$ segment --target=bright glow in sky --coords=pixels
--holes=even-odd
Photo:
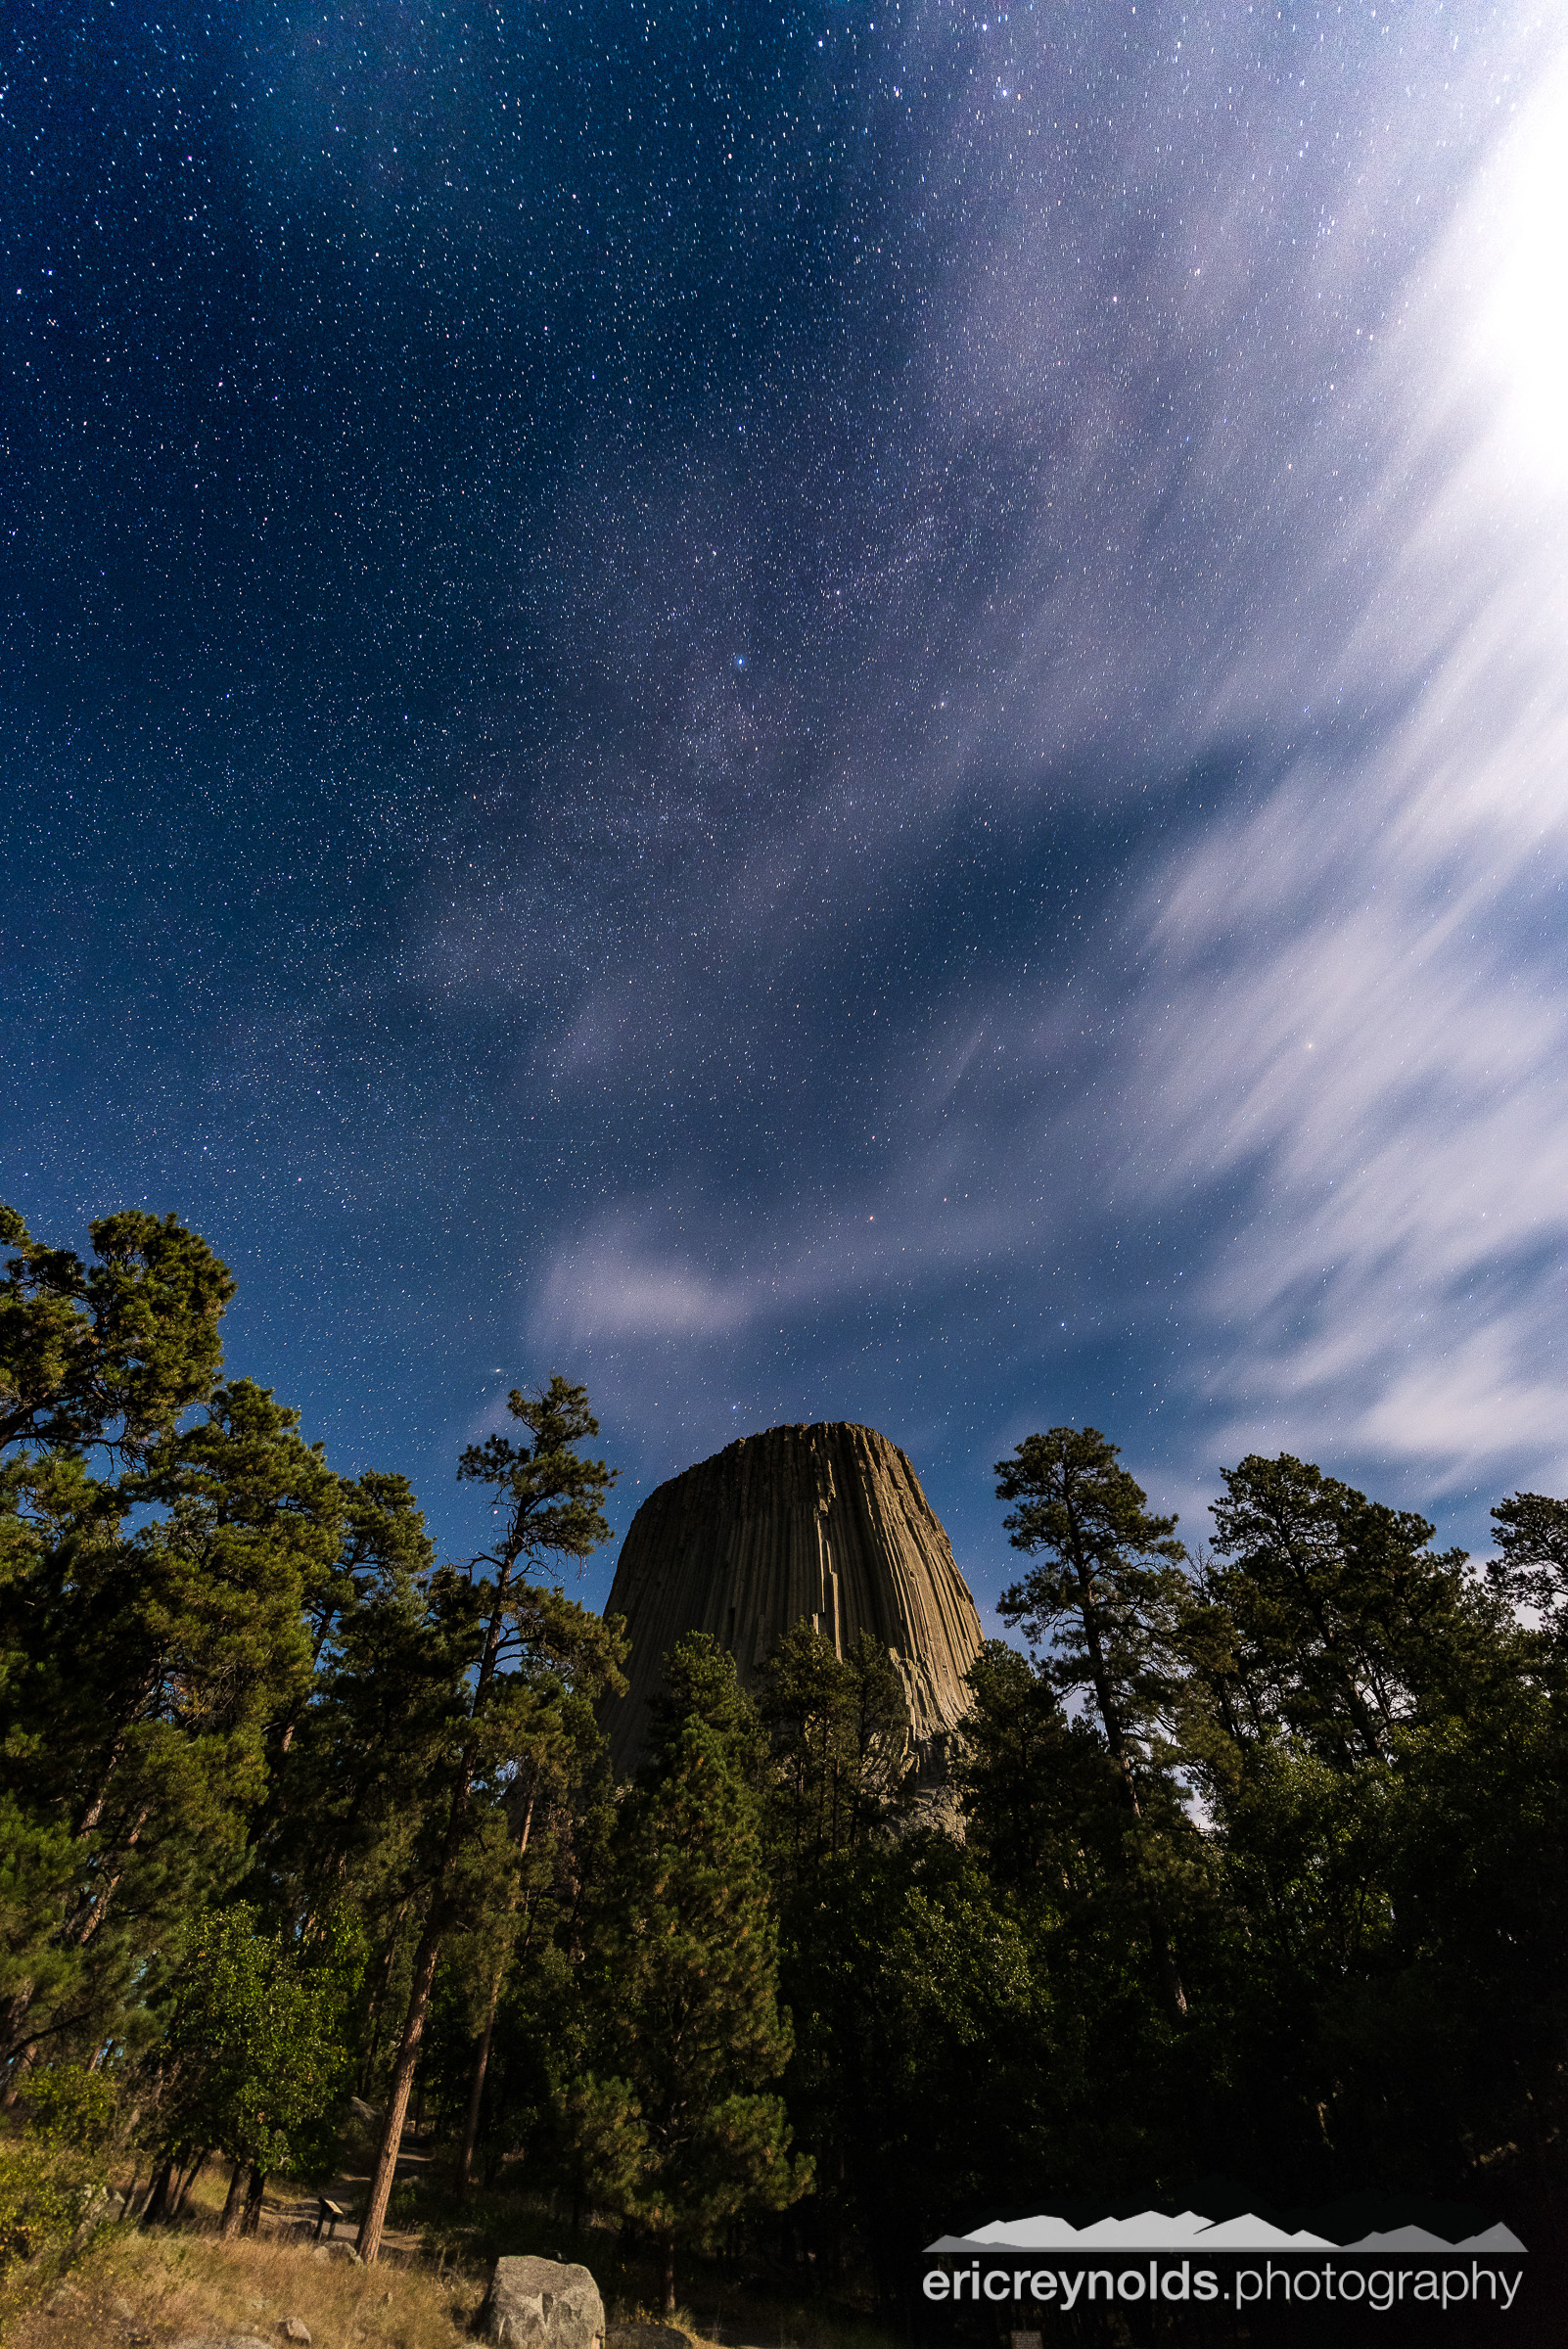
[[[1460,232],[1470,265],[1462,297],[1470,365],[1497,401],[1493,429],[1499,467],[1519,494],[1568,491],[1568,76],[1560,67],[1532,97],[1486,175]]]

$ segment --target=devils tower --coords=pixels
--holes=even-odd
[[[833,1422],[782,1426],[741,1439],[657,1488],[639,1507],[623,1544],[606,1612],[624,1615],[631,1637],[627,1694],[600,1712],[618,1775],[635,1768],[666,1653],[688,1632],[707,1632],[735,1656],[742,1681],[750,1685],[786,1632],[806,1618],[845,1652],[865,1630],[893,1656],[907,1700],[911,1746],[924,1767],[934,1765],[969,1704],[962,1677],[982,1645],[974,1601],[905,1452],[872,1428]]]

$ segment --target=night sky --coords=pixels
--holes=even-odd
[[[1220,1468],[1251,1449],[1296,1451],[1484,1547],[1490,1503],[1516,1484],[1568,1492],[1568,29],[1555,7],[1041,1],[1039,6],[362,5],[20,0],[6,19],[3,104],[3,1180],[37,1234],[83,1245],[88,1218],[136,1202],[189,1219],[236,1269],[228,1360],[300,1405],[336,1465],[405,1470],[454,1554],[483,1537],[452,1467],[512,1385],[561,1370],[587,1383],[621,1477],[618,1529],[652,1484],[740,1434],[792,1418],[864,1419],[908,1450],[984,1602],[1010,1571],[989,1467],[1032,1428],[1089,1419],[1196,1538]]]

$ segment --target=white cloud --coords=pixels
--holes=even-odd
[[[717,1279],[686,1256],[638,1238],[630,1218],[618,1213],[600,1221],[576,1243],[555,1254],[531,1317],[531,1334],[538,1343],[597,1344],[670,1339],[712,1341],[735,1336],[755,1318],[759,1301],[756,1285],[740,1275]]]
[[[1521,376],[1559,348],[1551,326],[1499,355],[1497,311],[1517,265],[1508,241],[1568,118],[1568,81],[1548,75],[1411,294],[1376,379],[1403,430],[1401,528],[1373,546],[1361,597],[1343,608],[1340,644],[1310,646],[1319,702],[1390,712],[1357,751],[1332,727],[1295,757],[1262,806],[1170,859],[1144,903],[1153,955],[1141,1012],[1142,1061],[1165,1155],[1155,1186],[1251,1169],[1256,1184],[1250,1220],[1210,1254],[1203,1295],[1216,1323],[1240,1332],[1224,1377],[1234,1445],[1261,1411],[1288,1414],[1302,1444],[1328,1441],[1411,1463],[1452,1488],[1527,1458],[1560,1481],[1568,1462],[1560,1350],[1568,1233],[1568,975],[1561,909],[1568,898],[1568,480],[1545,443],[1536,464],[1521,443]],[[1259,706],[1257,671],[1271,677],[1278,702],[1310,668],[1287,613],[1261,614],[1258,648],[1215,695],[1216,724]],[[1540,307],[1568,322],[1568,269],[1535,282]]]
[[[891,985],[881,1033],[853,1039],[875,1147],[858,1156],[780,1106],[772,1171],[729,1178],[694,1145],[655,1198],[624,1167],[607,1177],[601,1208],[552,1245],[530,1307],[537,1341],[734,1359],[858,1301],[959,1299],[1005,1267],[1007,1304],[978,1306],[972,1343],[992,1361],[1057,1322],[1055,1270],[1091,1233],[1169,1221],[1180,1253],[1101,1301],[1129,1355],[1234,1453],[1252,1440],[1382,1461],[1453,1488],[1519,1463],[1560,1479],[1562,1264],[1568,1237],[1568,718],[1567,451],[1568,89],[1530,18],[1366,28],[1296,80],[1238,10],[1184,43],[1185,115],[1110,72],[1116,125],[1002,168],[1025,128],[959,118],[932,155],[933,209],[967,223],[971,140],[1006,196],[957,238],[958,264],[911,389],[886,509],[867,503],[864,560],[835,576],[771,704],[749,731],[700,658],[678,671],[619,800],[602,763],[544,802],[550,835],[594,891],[629,854],[657,880],[579,950],[563,884],[552,950],[576,976],[548,1067],[565,1091],[657,1066],[672,1106],[732,1086],[755,1122],[748,1064],[829,1050],[801,1026],[813,971],[844,969],[934,861],[992,813],[1027,827],[1066,805],[1171,794],[1181,844],[1157,857],[1136,904],[1040,971]],[[702,543],[726,548],[720,617],[763,599],[758,519],[716,474],[694,500]],[[649,612],[692,555],[673,492],[616,543]],[[636,646],[636,708],[659,706],[660,646]],[[547,917],[519,890],[520,969]],[[779,459],[779,504],[826,494]],[[1198,826],[1184,787],[1199,768],[1218,776]],[[1136,69],[1153,81],[1176,69],[1156,44]]]

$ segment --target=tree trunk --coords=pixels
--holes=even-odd
[[[177,2166],[176,2156],[169,2156],[163,2160],[155,2173],[139,2223],[145,2227],[155,2226],[162,2222],[167,2215],[170,2196],[170,2188]]]
[[[254,2236],[258,2234],[265,2183],[265,2174],[257,2165],[252,2164],[250,2172],[241,2233],[248,2236]]]
[[[189,2194],[208,2156],[208,2149],[205,2146],[197,2151],[189,2169],[183,2177],[173,2197],[169,2214],[171,2221],[183,2215]]]
[[[126,1860],[136,1845],[150,1812],[145,1806],[133,1823],[120,1854],[118,1865],[77,1909],[63,1930],[62,1939],[68,1947],[85,1948],[101,1928],[114,1895],[123,1875]]]
[[[376,1986],[370,2013],[366,2053],[361,2068],[360,2089],[361,2095],[368,2095],[376,2057],[379,2051],[384,2008],[391,1984],[409,1902],[404,1899],[395,1912],[388,1942],[381,1977]]]
[[[38,2041],[32,2041],[23,2048],[14,2059],[4,2093],[0,2097],[0,2110],[9,2110],[15,2105],[25,2078],[30,2070],[38,2052]]]
[[[398,2156],[411,2088],[422,2043],[444,1926],[447,1889],[461,1845],[472,1788],[473,1763],[471,1753],[462,1760],[454,1782],[446,1834],[436,1873],[426,1926],[416,1958],[408,2010],[390,2094],[387,2121],[356,2247],[365,2266],[376,2264]],[[471,1723],[480,1715],[495,1670],[515,1555],[501,1562],[469,1713]]]
[[[460,2200],[466,2197],[470,2185],[472,2164],[479,2127],[484,2090],[504,1967],[497,1969],[492,1982],[485,2018],[480,2039],[472,2078],[465,2125],[454,2176],[455,2192]]]
[[[321,1655],[332,1625],[341,1610],[329,1603],[322,1617],[312,1646],[310,1685],[314,1686]],[[279,1747],[280,1758],[287,1755],[291,1749],[296,1729],[305,1708],[302,1702],[285,1725]]]
[[[439,1886],[415,1961],[409,2007],[391,2086],[385,2130],[356,2244],[361,2260],[367,2267],[377,2263],[387,2208],[395,2173],[412,2084],[419,2057],[440,1946]]]
[[[225,2202],[220,2223],[220,2235],[228,2239],[239,2232],[242,2214],[242,2190],[247,2175],[247,2165],[237,2159],[233,2165]]]
[[[67,1948],[84,1948],[100,1928],[124,1869],[123,1857],[118,1867],[65,1919],[60,1930],[60,1942]],[[15,2042],[25,2022],[32,2000],[32,1983],[28,1980],[13,1997],[0,2019],[0,2057]],[[14,2061],[4,2093],[0,2093],[0,2110],[9,2110],[14,2104],[22,2082],[37,2053],[36,2041],[23,2048]],[[149,1813],[144,1807],[133,1825],[123,1848],[127,1854],[136,1844]]]
[[[1100,1626],[1090,1577],[1081,1557],[1074,1560],[1079,1589],[1079,1603],[1105,1737],[1118,1773],[1122,1796],[1136,1826],[1141,1827],[1142,1819],[1128,1742],[1113,1696],[1100,1635]],[[1151,1885],[1144,1884],[1143,1895],[1152,1946],[1167,2012],[1177,2028],[1188,2021],[1188,2003],[1173,1950],[1161,1904]]]
[[[471,2082],[469,2102],[454,2179],[456,2194],[460,2200],[467,2195],[481,2113],[482,2100],[499,1998],[505,1975],[506,1958],[504,1954],[497,1965],[490,1990]],[[536,1794],[530,1793],[520,1837],[519,1864],[527,1854]],[[516,1908],[517,1886],[508,1910]]]
[[[672,2320],[675,2313],[674,2245],[672,2235],[667,2234],[661,2238],[662,2281],[662,2309],[666,2320]]]
[[[114,1778],[124,1750],[124,1739],[122,1735],[113,1745],[96,1788],[89,1800],[76,1830],[76,1840],[83,1840],[95,1831],[103,1813]]]
[[[16,2047],[32,2000],[33,1983],[30,1978],[23,1981],[6,2004],[0,2015],[0,2059],[8,2056],[12,2049]],[[11,2099],[9,2092],[3,2101],[8,2109]]]

